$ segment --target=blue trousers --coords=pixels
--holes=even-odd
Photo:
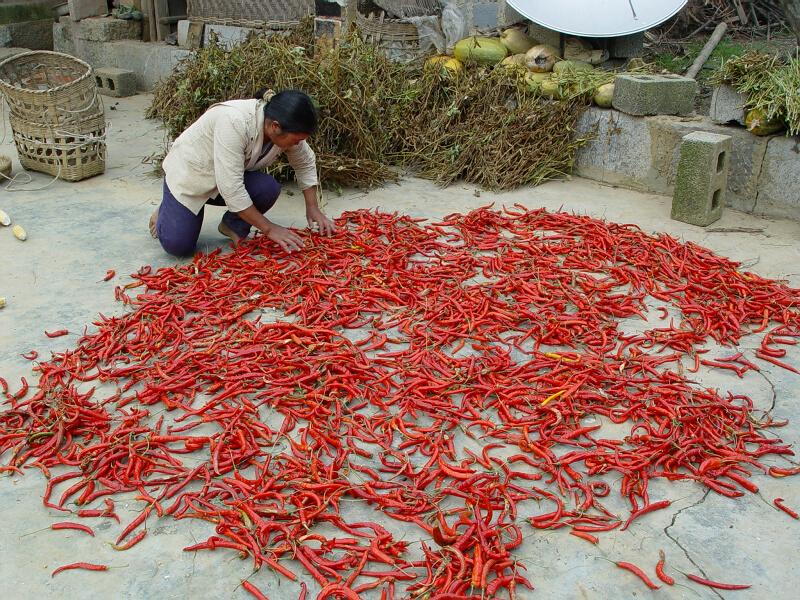
[[[204,217],[204,208],[196,215],[177,200],[164,181],[162,201],[159,210],[156,228],[158,238],[165,251],[175,256],[187,256],[194,253]],[[247,171],[244,175],[244,185],[258,211],[264,214],[274,205],[281,191],[281,185],[270,175],[256,171]],[[251,230],[251,225],[240,218],[237,213],[226,211],[221,220],[241,238],[247,237]],[[209,200],[207,204],[218,206],[225,206],[224,198],[218,196]]]

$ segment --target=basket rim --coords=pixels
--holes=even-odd
[[[85,79],[93,76],[93,70],[90,64],[76,57],[69,54],[45,50],[34,50],[13,55],[0,62],[0,70],[8,63],[12,63],[21,58],[36,55],[53,55],[62,58],[66,58],[86,68],[86,72],[80,77],[68,83],[44,90],[35,90],[18,87],[9,83],[0,76],[0,86],[17,92],[21,92],[44,95],[53,93],[83,81]]]

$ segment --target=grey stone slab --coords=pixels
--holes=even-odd
[[[609,53],[612,58],[622,58],[626,59],[639,57],[644,54],[644,33],[637,33],[629,35],[614,37],[609,39],[608,47]]]
[[[732,142],[731,137],[702,131],[696,131],[684,137],[681,146],[671,213],[673,219],[699,226],[706,226],[721,219],[724,207]]]
[[[800,137],[776,137],[768,138],[758,190],[753,212],[773,216],[789,218],[800,220]]]
[[[75,28],[75,34],[78,39],[101,42],[124,40],[141,40],[142,36],[142,21],[117,19],[112,17],[99,17],[97,18],[89,18],[81,21]]]
[[[536,23],[532,22],[528,24],[527,31],[528,35],[540,44],[546,44],[558,48],[560,44],[560,34],[556,31],[550,29]]]
[[[72,21],[79,21],[86,18],[108,14],[108,8],[106,0],[68,0],[69,13]]]
[[[186,44],[189,31],[189,27],[192,21],[185,19],[178,21],[177,27],[177,42],[180,47],[186,47]]]
[[[613,107],[618,110],[634,116],[659,115],[687,115],[693,112],[697,84],[693,79],[671,74],[646,74],[624,73],[616,76]]]
[[[204,27],[203,40],[204,47],[209,44],[212,38],[216,38],[224,48],[230,48],[245,41],[250,34],[254,30],[250,28],[209,23]]]
[[[741,125],[745,125],[745,120],[746,112],[744,107],[747,101],[747,96],[735,90],[732,86],[726,85],[721,85],[714,88],[712,95],[710,110],[710,117],[712,121],[718,124],[726,124],[735,122]]]
[[[42,19],[44,20],[30,21],[0,25],[0,46],[26,48],[30,50],[53,50],[53,29],[54,19]]]
[[[651,170],[651,136],[646,120],[612,110],[589,109],[580,117],[577,127],[577,133],[582,137],[590,137],[590,141],[577,152],[574,168],[576,174],[607,183],[643,190],[647,189]]]
[[[74,28],[76,24],[69,20],[61,20],[53,24],[53,50],[72,55],[76,55],[76,39],[74,35]]]

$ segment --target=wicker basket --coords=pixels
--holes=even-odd
[[[385,18],[385,12],[378,15],[372,14],[365,16],[359,13],[356,18],[357,27],[363,39],[382,51],[391,59],[406,62],[416,60],[424,56],[420,47],[418,30],[415,25],[398,20]]]
[[[394,17],[404,18],[420,16],[434,15],[441,11],[441,5],[439,0],[372,0],[378,6]]]
[[[91,67],[86,63],[69,55],[47,51],[32,51],[11,56],[0,64],[0,90],[5,96],[12,114],[21,119],[31,122],[64,126],[103,114],[103,107],[97,92],[96,84]]]
[[[105,169],[106,157],[106,146],[105,142],[106,124],[104,115],[100,114],[79,123],[62,126],[46,124],[32,123],[11,114],[10,119],[13,136],[21,165],[26,169],[46,173],[67,181],[77,181],[103,173]]]
[[[259,28],[282,29],[297,25],[302,18],[314,13],[315,7],[314,0],[187,0],[187,15],[190,20]]]
[[[0,63],[0,90],[5,96],[10,108],[10,122],[21,165],[26,169],[43,172],[67,181],[77,181],[105,172],[106,146],[105,142],[106,124],[102,102],[97,93],[96,82],[91,67],[86,63],[69,55],[46,51],[36,51],[15,55]]]

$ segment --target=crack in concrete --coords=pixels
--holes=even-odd
[[[664,528],[664,534],[677,546],[682,550],[684,554],[691,564],[695,566],[704,578],[708,578],[705,572],[700,565],[698,565],[689,553],[687,549],[682,545],[678,539],[670,534],[669,529],[674,526],[679,516],[685,511],[693,508],[705,502],[711,490],[707,488],[701,499],[692,504],[677,511],[672,517],[670,524]],[[725,598],[716,590],[711,587],[711,591],[722,600]]]
[[[770,415],[774,409],[776,404],[777,396],[775,386],[771,380],[764,372],[759,370],[760,371],[756,371],[769,385],[771,387],[772,395],[772,399],[770,407],[766,412]]]

